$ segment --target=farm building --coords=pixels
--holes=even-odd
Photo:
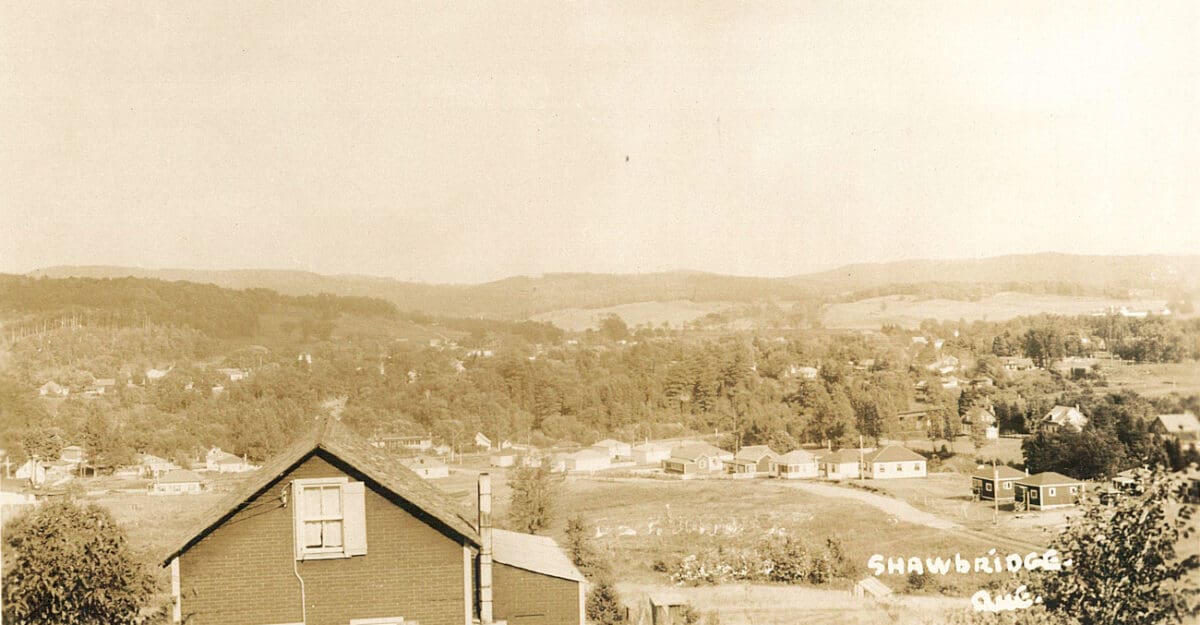
[[[1071,407],[1059,405],[1055,407],[1043,417],[1039,425],[1040,429],[1047,431],[1056,431],[1060,429],[1067,428],[1077,432],[1081,430],[1088,422],[1088,418],[1080,412],[1077,406]]]
[[[582,624],[584,619],[584,579],[552,539],[496,530],[491,528],[491,482],[486,474],[479,477],[477,522],[473,523],[455,501],[409,471],[392,456],[330,420],[325,420],[271,461],[167,551],[162,565],[171,571],[172,622],[193,625],[260,625],[264,623],[305,623],[309,625],[390,624],[455,625],[509,621],[537,625]]]
[[[898,445],[890,445],[867,453],[863,457],[862,476],[871,479],[888,479],[922,477],[926,476],[927,461],[925,457],[905,447]]]
[[[977,431],[981,433],[985,439],[999,439],[999,434],[997,424],[997,420],[993,411],[990,407],[984,407],[978,406],[970,409],[962,416],[962,433],[969,436],[973,432]]]
[[[1014,483],[1018,480],[1029,476],[1026,473],[1005,465],[998,465],[995,469],[995,474],[990,466],[977,469],[972,475],[972,493],[984,500],[994,500],[1004,502],[1014,500]]]
[[[1041,510],[1075,505],[1083,495],[1084,485],[1081,481],[1055,472],[1044,472],[1029,476],[1025,476],[1014,481],[1014,501],[1019,509],[1034,509]]]
[[[628,458],[632,456],[632,450],[630,444],[612,439],[604,439],[592,445],[593,449],[607,453],[610,459],[623,458]]]
[[[832,453],[826,452],[821,459],[821,476],[830,479],[849,479],[858,478],[860,474],[860,451],[856,449],[842,449]]]
[[[565,467],[567,471],[580,472],[589,472],[607,469],[611,467],[611,457],[605,452],[592,448],[588,448],[569,454],[566,458],[566,462]]]
[[[423,479],[431,479],[444,478],[449,476],[449,468],[443,461],[424,455],[401,460],[401,463]]]
[[[215,446],[206,453],[205,466],[206,470],[222,473],[237,473],[249,471],[256,469],[257,467],[248,462],[244,457],[239,458],[238,456],[225,452]]]
[[[685,475],[718,473],[724,469],[724,461],[721,456],[728,453],[710,445],[704,444],[689,444],[677,448],[671,451],[670,457],[663,461],[663,467],[666,472]]]
[[[199,494],[203,488],[203,482],[201,476],[194,472],[182,469],[178,469],[167,472],[155,480],[151,487],[150,494],[155,495],[170,495]]]
[[[1159,435],[1177,440],[1184,449],[1195,448],[1200,444],[1200,422],[1195,414],[1188,412],[1178,414],[1160,414],[1151,425],[1151,430]]]
[[[647,442],[632,447],[632,452],[635,463],[642,465],[658,465],[663,461],[670,457],[671,452],[670,448],[663,444]]]
[[[795,450],[777,457],[772,461],[770,471],[773,476],[784,479],[813,478],[819,476],[819,466],[816,456],[804,450]]]
[[[757,475],[766,476],[770,474],[771,462],[779,455],[766,445],[744,446],[735,456],[731,464],[733,474],[752,476]]]

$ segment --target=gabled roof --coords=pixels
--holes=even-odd
[[[1198,420],[1196,415],[1190,412],[1179,414],[1164,414],[1158,415],[1157,420],[1164,428],[1169,433],[1184,433],[1200,431],[1200,420]]]
[[[671,458],[675,459],[691,461],[696,461],[702,456],[717,457],[717,452],[712,446],[705,444],[689,444],[674,449],[671,453]]]
[[[1081,428],[1088,423],[1088,418],[1084,415],[1075,407],[1057,405],[1046,414],[1042,421],[1044,423],[1052,423],[1060,426],[1069,425],[1077,428]]]
[[[858,463],[860,459],[860,451],[856,449],[842,449],[827,455],[822,461],[835,464],[841,464]]]
[[[493,558],[495,562],[548,576],[585,583],[585,578],[552,538],[497,529],[493,529]]]
[[[869,453],[864,456],[865,463],[896,462],[919,461],[926,461],[925,457],[905,447],[897,445],[890,445]]]
[[[1081,484],[1082,481],[1054,472],[1047,471],[1033,475],[1017,480],[1017,483],[1026,485],[1037,486],[1072,485]]]
[[[175,557],[192,546],[242,509],[254,498],[269,490],[286,474],[314,455],[318,455],[343,469],[360,474],[393,498],[407,502],[428,516],[430,524],[462,538],[474,546],[479,546],[478,532],[462,513],[455,502],[404,466],[386,451],[377,448],[336,421],[322,418],[311,429],[274,457],[191,529],[185,536],[171,547],[163,561],[164,567]]]
[[[637,451],[669,451],[670,447],[659,443],[649,442],[645,442],[632,447],[632,450]]]
[[[743,461],[757,462],[766,457],[778,457],[778,454],[765,445],[755,445],[743,447],[735,457],[736,460]]]
[[[168,472],[154,482],[162,484],[185,483],[198,483],[203,481],[200,475],[191,471],[182,469],[176,469]]]
[[[782,455],[775,459],[778,464],[809,464],[817,461],[817,457],[806,451],[797,449]]]
[[[996,422],[996,418],[991,409],[977,406],[967,410],[963,417],[963,421],[968,423],[991,424]]]
[[[996,470],[998,473],[1000,480],[1018,479],[1027,477],[1026,473],[1006,465],[997,465]],[[979,468],[971,474],[975,477],[988,480],[992,480],[994,476],[992,467],[987,467]]]

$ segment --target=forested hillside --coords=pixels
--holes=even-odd
[[[568,334],[548,324],[448,318],[396,312],[390,303],[358,298],[284,296],[265,290],[233,291],[213,286],[134,279],[102,280],[15,278],[5,283],[0,308],[16,326],[6,325],[2,445],[19,458],[31,453],[51,457],[62,445],[83,444],[98,458],[118,465],[140,451],[187,460],[213,444],[261,460],[280,448],[331,400],[338,400],[343,420],[368,435],[432,432],[440,443],[462,446],[478,431],[496,440],[586,444],[610,434],[632,440],[688,433],[728,432],[728,444],[768,443],[782,449],[804,444],[845,445],[884,437],[946,439],[961,432],[961,415],[974,405],[993,405],[1003,432],[1026,432],[1055,403],[1069,402],[1115,415],[1098,421],[1096,434],[1108,449],[1104,470],[1136,463],[1146,449],[1154,449],[1144,418],[1155,410],[1177,410],[1195,398],[1111,399],[1104,365],[1058,367],[1067,358],[1090,358],[1101,352],[1132,362],[1180,362],[1200,357],[1200,322],[1158,318],[1030,316],[1002,323],[925,323],[916,333],[891,326],[879,332],[630,328],[619,318],[606,318],[600,330]],[[1010,372],[1003,358],[1028,357],[1035,369]],[[39,388],[52,380],[70,393],[39,397]]]

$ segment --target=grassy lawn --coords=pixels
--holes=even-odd
[[[1176,393],[1187,395],[1200,393],[1200,362],[1131,364],[1100,362],[1101,371],[1105,374],[1109,390],[1129,389],[1146,396],[1158,396]]]

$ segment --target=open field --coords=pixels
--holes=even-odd
[[[895,295],[827,305],[822,314],[822,325],[827,328],[862,329],[877,329],[888,323],[907,328],[917,328],[922,320],[931,319],[947,321],[966,320],[1003,321],[1022,316],[1050,313],[1066,315],[1078,315],[1101,311],[1113,306],[1125,306],[1133,310],[1159,310],[1166,304],[1165,300],[1123,300],[1099,297],[1080,297],[1003,292],[975,301],[966,301],[942,299],[922,299],[908,295]]]
[[[600,321],[611,314],[619,315],[630,327],[646,324],[657,326],[666,323],[677,328],[711,313],[723,311],[735,304],[728,302],[695,302],[683,300],[630,303],[595,309],[572,308],[553,311],[534,315],[530,319],[551,323],[565,330],[572,331],[582,331],[592,328],[598,328]]]
[[[1158,396],[1179,393],[1185,395],[1200,394],[1200,362],[1166,363],[1149,363],[1143,364],[1100,361],[1100,366],[1110,390],[1127,389],[1146,396]]]
[[[965,599],[903,595],[889,597],[879,601],[868,598],[856,598],[846,591],[794,586],[755,584],[734,584],[715,587],[680,588],[649,584],[619,583],[617,589],[626,603],[639,607],[645,605],[650,594],[666,591],[683,595],[692,606],[705,613],[717,612],[721,625],[873,625],[879,623],[890,623],[894,625],[911,625],[942,622],[946,613],[968,607]]]
[[[1021,450],[1022,437],[1005,436],[998,439],[986,441],[977,449],[968,437],[957,437],[951,444],[944,440],[933,442],[926,438],[922,439],[915,438],[898,441],[883,440],[883,444],[898,443],[915,450],[928,452],[940,448],[944,445],[953,452],[968,459],[981,458],[986,460],[994,459],[1000,462],[1020,462],[1024,459]],[[972,460],[971,468],[973,471],[974,465]]]

